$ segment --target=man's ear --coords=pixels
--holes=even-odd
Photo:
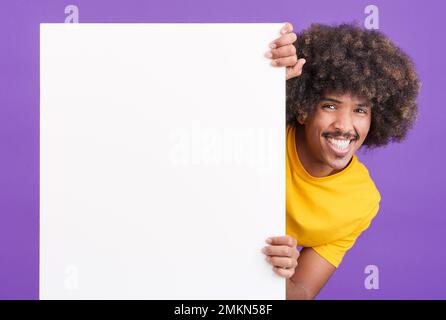
[[[307,119],[307,114],[305,113],[303,114],[301,114],[297,116],[297,120],[299,124],[304,125]]]

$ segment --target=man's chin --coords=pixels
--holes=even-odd
[[[327,165],[335,171],[340,171],[344,169],[350,162],[352,158],[352,154],[348,154],[342,157],[339,157],[330,155],[329,159],[328,156],[325,160],[326,165]]]
[[[343,170],[349,163],[352,158],[352,156],[348,155],[341,159],[332,160],[329,162],[329,166],[335,170],[338,171]]]

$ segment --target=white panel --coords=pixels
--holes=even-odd
[[[40,190],[40,299],[285,299],[285,282],[271,270],[260,251],[267,236],[285,234],[285,72],[283,68],[274,68],[264,56],[270,42],[279,36],[280,24],[41,24]]]

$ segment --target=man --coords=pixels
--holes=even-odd
[[[329,279],[341,262],[345,254],[354,244],[359,235],[370,226],[372,220],[377,214],[381,197],[365,167],[354,154],[362,145],[371,148],[402,141],[412,127],[417,115],[416,99],[420,84],[411,59],[380,32],[367,30],[348,24],[333,26],[314,24],[298,35],[292,32],[292,24],[286,23],[281,36],[271,44],[271,51],[266,54],[274,66],[286,68],[287,89],[286,168],[287,215],[286,236],[267,238],[268,245],[261,250],[277,274],[286,278],[286,299],[313,299]],[[303,248],[300,252],[296,249],[297,244]]]

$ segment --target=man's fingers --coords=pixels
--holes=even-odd
[[[274,49],[286,45],[293,44],[297,39],[297,35],[293,32],[289,33],[287,33],[270,43],[270,48]]]
[[[284,26],[282,28],[280,33],[283,34],[293,31],[293,27],[291,23],[287,22],[285,22]]]
[[[280,276],[287,278],[288,278],[292,277],[295,271],[295,269],[294,268],[288,269],[279,268],[273,267],[274,272]]]
[[[296,77],[301,75],[303,71],[303,67],[306,61],[305,59],[299,59],[297,63],[294,66],[286,68],[286,80]]]
[[[271,237],[267,239],[267,243],[271,244],[272,245],[285,245],[291,247],[296,247],[297,245],[297,240],[290,236],[278,236],[276,237]]]
[[[276,49],[272,49],[266,53],[266,57],[274,59],[287,57],[296,55],[296,48],[294,45],[290,44],[290,45],[280,47]]]
[[[272,266],[284,268],[295,268],[297,265],[297,259],[293,258],[283,257],[269,256],[268,255],[267,260]]]
[[[295,65],[298,61],[297,57],[295,54],[294,56],[287,57],[283,58],[275,59],[270,63],[274,66],[281,67],[290,67]]]
[[[267,255],[270,256],[288,257],[292,257],[296,256],[296,254],[297,248],[293,247],[285,246],[267,246],[263,248],[262,252]]]

